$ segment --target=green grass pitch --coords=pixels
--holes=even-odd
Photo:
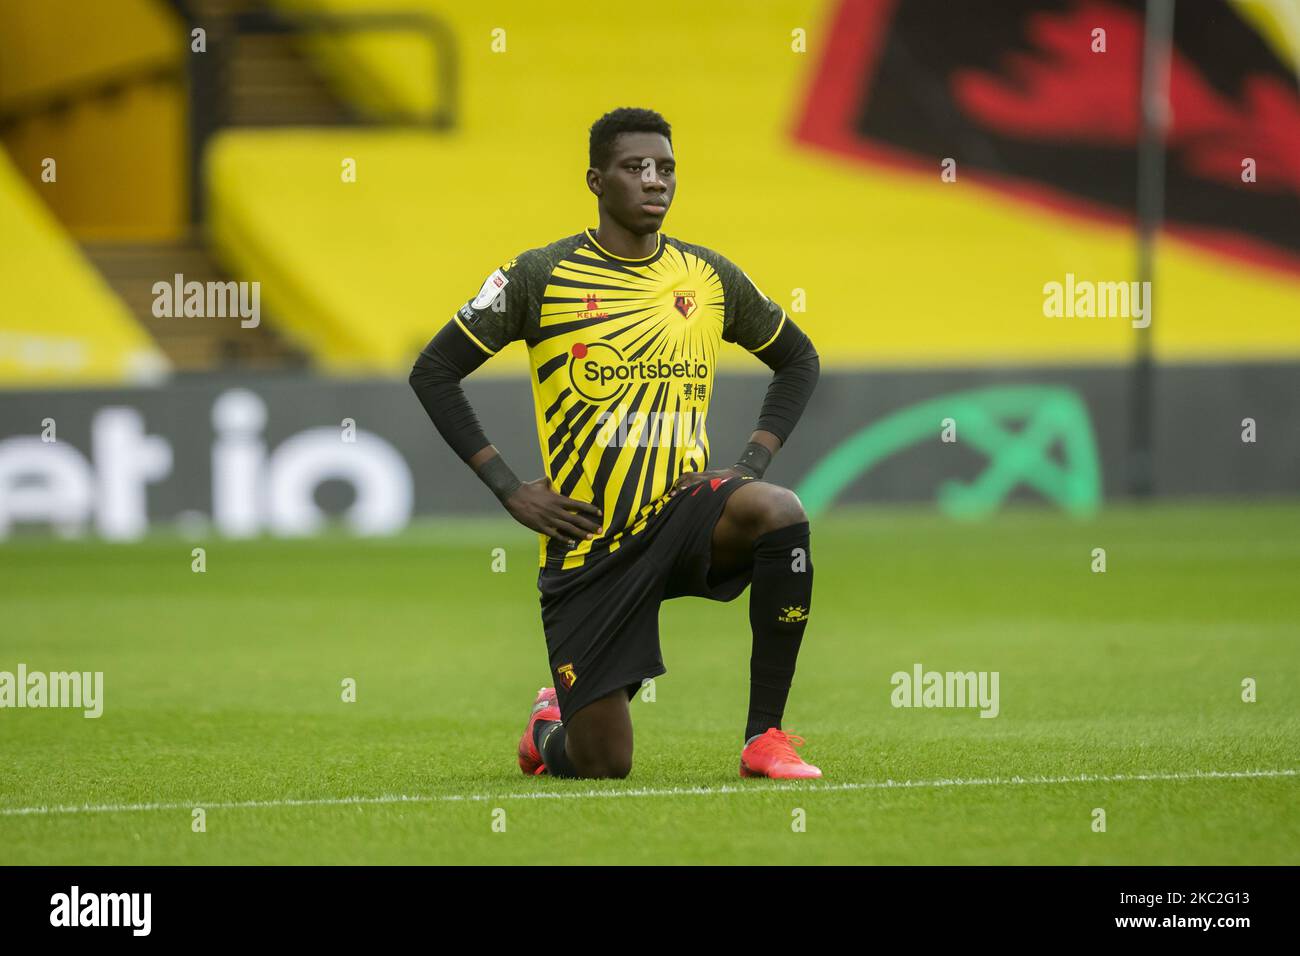
[[[103,670],[105,711],[97,721],[70,710],[0,709],[0,863],[732,863],[1297,864],[1300,856],[1300,504],[1117,508],[1086,524],[1040,509],[1011,510],[984,524],[956,524],[928,510],[841,510],[814,522],[815,599],[785,726],[808,739],[802,754],[823,768],[825,780],[792,784],[737,777],[747,693],[747,596],[725,605],[690,599],[665,604],[661,619],[667,674],[656,682],[654,702],[633,701],[637,761],[627,781],[569,781],[521,776],[513,752],[536,689],[548,680],[536,598],[535,538],[505,520],[439,521],[392,540],[197,542],[162,536],[131,546],[24,539],[0,548],[0,670]],[[891,707],[891,675],[919,663],[927,669],[999,672],[1001,713]],[[206,573],[191,572],[193,546],[206,546]],[[506,548],[507,572],[492,572],[492,548]],[[1096,547],[1106,548],[1107,573],[1089,570]],[[1258,701],[1242,702],[1242,680],[1255,678]],[[356,679],[357,702],[341,701],[343,679]],[[206,832],[192,832],[194,807],[206,808]],[[1106,832],[1093,832],[1094,808],[1106,811]]]

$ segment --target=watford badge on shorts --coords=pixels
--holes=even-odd
[[[571,689],[576,682],[576,676],[573,666],[570,662],[569,664],[561,665],[557,670],[557,676],[566,689]]]

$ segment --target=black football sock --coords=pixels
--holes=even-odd
[[[534,725],[532,733],[535,745],[540,755],[542,748],[542,736],[545,730],[553,725],[562,723],[559,721],[538,720]]]
[[[745,736],[746,741],[772,727],[780,728],[811,603],[813,572],[810,554],[810,532],[808,522],[801,522],[760,535],[755,541],[750,599],[750,621],[753,634],[750,699]]]
[[[576,777],[581,776],[567,754],[565,747],[566,731],[562,723],[549,721],[539,721],[537,727],[544,725],[545,729],[538,732],[535,726],[535,737],[547,774],[558,777]]]

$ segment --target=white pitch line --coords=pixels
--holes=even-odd
[[[867,790],[977,786],[1008,786],[1203,780],[1292,777],[1300,773],[1297,769],[1240,771],[1200,771],[1173,773],[1021,777],[853,782],[834,784],[799,782],[771,784],[725,785],[716,787],[615,789],[578,791],[556,790],[492,794],[413,795],[393,795],[221,802],[162,803],[0,808],[0,816],[17,816],[92,813],[118,813],[164,810],[189,810],[200,807],[206,810],[316,806],[374,805],[411,803],[482,802],[525,799],[569,799],[721,795],[741,793],[768,793],[789,791],[807,794]]]

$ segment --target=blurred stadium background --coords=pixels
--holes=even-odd
[[[1085,510],[1115,496],[1292,493],[1300,486],[1300,389],[1300,102],[1296,89],[1296,8],[1291,2],[1182,4],[1174,28],[1161,226],[1154,251],[1155,318],[1145,333],[1121,318],[1045,318],[1045,282],[1137,280],[1142,4],[1104,0],[978,5],[812,2],[664,7],[664,23],[689,22],[666,49],[646,42],[636,13],[568,23],[539,10],[370,0],[53,0],[0,5],[0,206],[3,210],[0,339],[0,535],[31,526],[132,538],[155,524],[214,517],[228,533],[298,531],[341,515],[361,532],[397,531],[413,515],[495,507],[436,439],[402,381],[418,349],[498,263],[594,221],[583,180],[586,126],[613,105],[650,104],[674,123],[683,189],[668,231],[725,251],[800,319],[822,352],[826,379],[798,436],[777,464],[780,481],[806,484],[815,502],[918,499],[982,513],[1019,494]],[[498,445],[539,474],[520,344],[476,375],[470,391]],[[155,284],[257,281],[262,319],[157,316]],[[721,366],[740,386],[718,391],[712,434],[744,436],[767,370],[734,349]],[[1041,454],[1061,467],[1038,478],[998,457],[996,441],[1038,421]],[[351,446],[313,444],[311,430],[347,419],[393,451],[359,467]],[[296,451],[312,507],[264,491]],[[950,406],[981,426],[986,442],[940,443],[938,422]],[[244,477],[218,453],[221,441],[257,444],[272,461]],[[268,500],[254,517],[214,485],[222,473]],[[116,447],[124,484],[135,491],[105,492]],[[1105,28],[1105,54],[1069,40]],[[1243,446],[1241,420],[1256,419],[1261,441]],[[56,422],[58,445],[36,441],[47,417]],[[367,481],[390,505],[365,508]],[[955,159],[956,182],[941,180],[943,159]],[[1241,181],[1245,157],[1258,164],[1255,182]]]

